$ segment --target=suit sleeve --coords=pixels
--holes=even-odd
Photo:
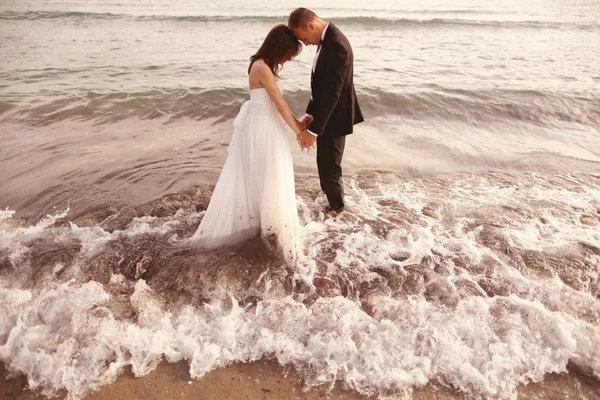
[[[320,89],[317,97],[310,102],[307,108],[307,113],[311,114],[315,117],[308,128],[312,132],[318,135],[322,134],[340,97],[341,92],[344,86],[350,63],[350,56],[348,50],[340,44],[336,43],[335,47],[332,48],[325,62],[328,74],[323,77],[324,83]]]
[[[305,113],[309,115],[314,116],[313,104],[312,95],[312,89],[311,91],[311,99],[310,99],[306,109]]]

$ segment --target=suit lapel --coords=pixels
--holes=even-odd
[[[311,83],[314,79],[315,74],[316,75],[319,70],[319,68],[323,63],[328,46],[327,47],[328,41],[328,39],[331,38],[332,33],[332,29],[335,29],[333,23],[330,22],[324,37],[321,44],[321,48],[317,62],[315,66],[314,72],[311,73]]]

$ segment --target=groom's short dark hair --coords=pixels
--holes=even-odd
[[[288,21],[288,25],[290,29],[301,28],[305,28],[307,23],[314,20],[318,16],[314,12],[306,8],[298,8],[292,12],[289,16]]]

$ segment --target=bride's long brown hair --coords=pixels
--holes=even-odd
[[[280,65],[298,55],[302,49],[301,44],[295,37],[290,29],[285,24],[280,24],[271,29],[258,51],[254,55],[250,57],[251,61],[248,70],[248,74],[254,62],[262,58],[276,77],[280,69]]]

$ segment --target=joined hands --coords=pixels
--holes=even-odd
[[[308,132],[308,127],[313,118],[307,115],[299,122],[301,128],[301,132],[297,134],[297,141],[303,152],[306,149],[309,153],[311,148],[314,150],[317,137],[314,135]]]

